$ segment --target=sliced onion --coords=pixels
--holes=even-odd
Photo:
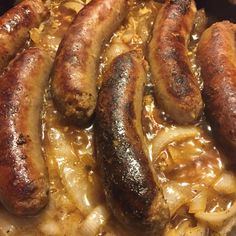
[[[181,236],[179,235],[178,235],[176,229],[172,229],[168,230],[167,232],[165,232],[164,236]]]
[[[34,42],[37,47],[41,45],[41,41],[42,37],[41,35],[44,30],[45,25],[43,23],[37,28],[32,28],[30,31],[30,37],[33,42]]]
[[[190,225],[192,224],[188,221],[185,221],[176,229],[177,228],[169,230],[163,235],[166,236],[205,236],[206,234],[206,227],[203,227],[205,226],[199,224],[195,227],[191,227]]]
[[[70,9],[76,12],[77,14],[84,6],[82,3],[74,1],[70,1],[66,2],[62,5],[68,9]]]
[[[17,227],[15,226],[15,222],[11,223],[13,222],[10,222],[10,220],[4,219],[7,217],[4,217],[4,214],[2,218],[1,216],[0,225],[0,235],[5,236],[12,236],[17,234]],[[2,214],[1,215],[2,217]]]
[[[185,236],[205,236],[206,234],[206,227],[205,227],[201,225],[197,225],[196,227],[188,227],[185,232],[184,235]]]
[[[191,201],[189,205],[189,213],[191,213],[204,212],[206,208],[207,200],[207,191],[203,191],[205,190],[202,191],[195,196]]]
[[[170,143],[176,141],[181,141],[187,138],[198,136],[200,135],[200,132],[198,128],[194,127],[177,127],[173,128],[167,128],[159,132],[152,142],[152,148],[153,146],[152,152],[154,157],[155,154],[156,158],[164,148]]]
[[[105,55],[107,59],[107,64],[110,64],[113,59],[122,54],[130,50],[128,46],[125,44],[121,42],[116,42],[118,43],[112,43],[110,47],[107,50]]]
[[[169,182],[169,183],[163,186],[163,193],[169,207],[171,216],[182,206],[188,203],[192,198],[192,194],[190,186],[182,186],[179,184],[175,182]]]
[[[110,215],[108,210],[102,205],[99,205],[91,212],[83,222],[79,230],[79,235],[82,236],[93,236],[98,234],[99,233],[99,229],[106,224],[109,219]]]
[[[140,9],[139,8],[138,14],[137,14],[139,18],[137,28],[137,33],[141,38],[143,43],[147,42],[150,36],[150,30],[152,29],[151,24],[154,21],[155,17],[155,13],[154,15],[152,9],[148,8],[149,7],[145,7]]]
[[[95,206],[99,205],[100,199],[100,195],[98,189],[99,186],[95,186],[94,182],[90,181],[90,177],[86,169],[86,164],[78,162],[79,158],[73,153],[73,150],[68,142],[65,138],[63,133],[59,130],[54,128],[48,129],[48,136],[51,143],[52,149],[51,154],[54,158],[58,168],[59,174],[66,189],[69,195],[75,204],[78,209],[85,215],[89,214]]]
[[[232,217],[236,215],[236,201],[232,206],[232,207],[223,211],[219,212],[200,212],[195,214],[195,217],[200,220],[209,223],[210,225],[217,226],[222,226],[225,222],[226,221]]]
[[[179,236],[184,236],[185,233],[188,228],[190,227],[191,223],[188,221],[184,221],[184,222],[180,224],[176,230],[176,235]]]
[[[61,231],[60,227],[59,227],[58,223],[55,222],[55,220],[49,219],[45,221],[39,226],[41,232],[45,235],[60,235]]]
[[[223,173],[217,180],[214,185],[213,187],[217,192],[225,194],[231,194],[236,192],[236,179],[234,175],[230,173]]]
[[[0,211],[0,235],[3,236],[11,236],[26,235],[26,234],[22,233],[20,235],[19,231],[23,232],[28,231],[30,232],[28,234],[27,235],[31,235],[32,229],[29,228],[29,225],[30,226],[34,227],[31,225],[35,224],[35,219],[32,218],[34,217],[29,218],[25,217],[16,217],[11,214],[7,211],[1,206]]]
[[[236,235],[236,217],[232,217],[228,222],[227,220],[227,224],[226,224],[222,227],[221,227],[219,232],[218,230],[219,235],[224,235],[231,236]]]
[[[165,236],[205,236],[206,234],[206,227],[200,224],[199,224],[195,227],[191,227],[191,222],[187,220],[180,224],[177,228],[169,230],[165,233]]]

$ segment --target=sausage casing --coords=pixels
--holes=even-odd
[[[189,36],[191,32],[196,11],[196,8],[193,0],[167,0],[160,11],[155,22],[152,39],[149,45],[149,61],[151,70],[155,93],[157,101],[167,114],[175,121],[180,124],[194,123],[200,116],[203,106],[200,89],[191,69],[187,47]]]
[[[88,122],[93,115],[96,104],[97,97],[96,84],[96,77],[98,73],[98,64],[101,50],[106,40],[108,40],[124,18],[125,14],[127,11],[127,0],[93,0],[80,11],[70,27],[69,30],[61,43],[56,57],[52,79],[52,92],[55,103],[60,111],[70,120],[80,124]]]
[[[214,132],[217,134],[219,140],[224,144],[236,151],[236,47],[235,43],[236,37],[236,25],[226,21],[223,22],[215,23],[203,33],[198,46],[197,57],[201,69],[201,73],[204,83],[203,96],[206,108],[206,113]]]
[[[142,60],[134,50],[117,57],[111,64],[109,69],[106,73],[98,98],[95,121],[95,127],[96,143],[98,163],[100,164],[103,176],[105,190],[107,199],[115,216],[124,224],[145,232],[160,232],[165,226],[169,218],[169,210],[164,199],[162,192],[156,181],[148,160],[142,128],[141,121],[142,102],[143,92],[146,75],[144,69]]]
[[[29,0],[25,0],[20,3],[11,9],[2,16],[0,18],[0,72],[4,68],[15,55],[19,49],[23,46],[26,40],[29,36],[29,30],[34,27],[38,26],[39,24],[44,18],[47,12],[41,0],[35,0],[33,1]]]
[[[0,199],[4,206],[12,213],[18,215],[31,215],[35,214],[46,205],[48,198],[48,181],[45,164],[42,153],[41,142],[41,119],[40,119],[43,100],[43,96],[48,77],[50,72],[51,62],[45,52],[37,48],[29,48],[18,55],[9,65],[7,69],[0,79],[0,173]]]

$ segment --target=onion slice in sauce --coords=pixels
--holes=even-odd
[[[227,173],[222,173],[221,175],[216,181],[213,187],[218,192],[222,194],[231,194],[236,192],[236,180],[235,176],[231,173],[229,173],[225,172]]]
[[[168,184],[164,185],[163,188],[163,193],[170,210],[170,215],[173,216],[178,209],[182,206],[186,204],[190,201],[193,196],[192,192],[191,191],[191,187],[189,186],[182,186],[176,182],[172,181],[169,181]]]
[[[220,212],[200,212],[195,214],[195,217],[200,220],[208,223],[213,226],[221,226],[228,220],[232,217],[236,215],[236,200],[233,205],[230,208]]]
[[[62,181],[69,195],[75,204],[78,209],[83,213],[81,214],[87,215],[100,203],[101,197],[98,193],[97,195],[98,190],[96,189],[100,186],[95,186],[95,182],[94,184],[93,181],[90,181],[90,177],[86,168],[86,164],[79,162],[79,158],[72,151],[70,144],[65,137],[62,131],[58,129],[52,128],[48,131],[49,141],[54,143],[52,144],[53,150],[52,154],[57,164],[59,174]]]
[[[153,156],[155,156],[157,157],[166,146],[170,143],[175,141],[176,142],[181,141],[185,139],[197,136],[201,135],[200,134],[200,132],[198,128],[196,127],[176,127],[172,128],[167,128],[159,132],[152,142],[152,150]]]
[[[190,201],[189,208],[189,213],[191,213],[204,212],[206,208],[207,202],[207,192],[208,191],[204,190],[200,192]]]
[[[110,215],[108,210],[107,210],[105,206],[101,205],[99,205],[91,212],[83,222],[79,230],[79,235],[84,236],[91,236],[98,235],[99,231],[100,228],[106,224],[109,219]]]

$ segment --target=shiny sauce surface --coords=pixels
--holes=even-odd
[[[183,235],[225,235],[235,223],[236,212],[227,217],[222,216],[222,221],[213,220],[214,216],[196,216],[200,212],[216,213],[222,212],[229,215],[234,205],[236,189],[236,177],[234,173],[226,168],[228,164],[227,158],[217,147],[216,141],[212,135],[211,129],[204,115],[196,126],[182,127],[176,126],[158,106],[154,98],[148,62],[146,63],[147,79],[143,101],[142,124],[149,151],[149,156],[171,211],[171,219],[164,232],[164,236]],[[89,235],[91,225],[85,223],[93,216],[98,225],[95,235],[112,235],[116,236],[125,235],[137,235],[137,233],[125,228],[113,218],[105,199],[99,171],[95,156],[93,123],[88,127],[83,128],[68,124],[54,106],[51,96],[49,87],[45,92],[42,127],[43,149],[50,179],[50,202],[40,215],[31,218],[21,219],[12,216],[0,207],[0,235]],[[104,72],[113,58],[122,53],[134,49],[141,50],[145,59],[147,55],[147,44],[150,39],[153,23],[161,5],[154,1],[137,1],[129,0],[129,13],[124,22],[106,45],[101,56],[97,84],[97,88],[101,86]],[[65,1],[59,0],[46,1],[51,13],[48,20],[41,24],[40,27],[31,31],[31,39],[29,43],[46,49],[53,59],[59,44],[69,25],[77,13],[90,1],[69,0]],[[192,64],[192,69],[202,89],[202,83],[195,56],[198,39],[205,28],[207,19],[203,10],[197,12],[194,29],[190,38],[189,51],[189,57]],[[100,209],[100,213],[96,213],[96,209]]]

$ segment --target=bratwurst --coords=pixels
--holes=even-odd
[[[198,85],[197,80],[191,70],[190,62],[188,56],[188,51],[187,47],[189,38],[191,32],[196,11],[196,7],[193,0],[167,0],[158,14],[154,27],[152,39],[149,45],[149,60],[154,88],[157,101],[167,114],[176,122],[180,124],[187,124],[194,123],[199,117],[203,108],[203,104],[200,89]]]
[[[46,205],[48,198],[48,181],[46,169],[42,153],[41,144],[41,113],[43,100],[43,96],[48,77],[50,72],[51,62],[46,53],[40,49],[36,48],[28,48],[17,56],[9,65],[7,69],[0,79],[0,172],[0,200],[7,209],[13,214],[26,216],[35,214]]]
[[[105,76],[98,98],[95,121],[95,130],[97,154],[98,162],[101,168],[107,200],[114,214],[123,224],[145,232],[161,232],[165,226],[169,219],[169,210],[163,196],[162,192],[151,167],[147,155],[147,150],[142,129],[141,118],[143,93],[146,76],[142,59],[136,51],[131,51],[117,57],[111,64]]]
[[[12,8],[2,16],[0,18],[0,73],[3,69],[15,55],[20,48],[22,47],[29,36],[29,30],[34,27],[37,27],[44,18],[47,13],[47,11],[42,1],[38,0],[30,1],[32,0],[25,0]]]
[[[67,33],[61,43],[56,57],[52,79],[52,92],[55,103],[60,111],[71,121],[80,124],[85,124],[90,120],[95,110],[97,97],[96,84],[96,77],[98,73],[98,64],[102,47],[121,23],[127,11],[127,0],[93,0],[82,9],[74,20]]]
[[[236,25],[231,23],[228,20],[214,24],[204,32],[199,43],[197,54],[198,61],[201,68],[201,72],[204,83],[203,95],[206,108],[206,113],[214,132],[217,134],[219,140],[224,144],[236,151],[236,43]]]

